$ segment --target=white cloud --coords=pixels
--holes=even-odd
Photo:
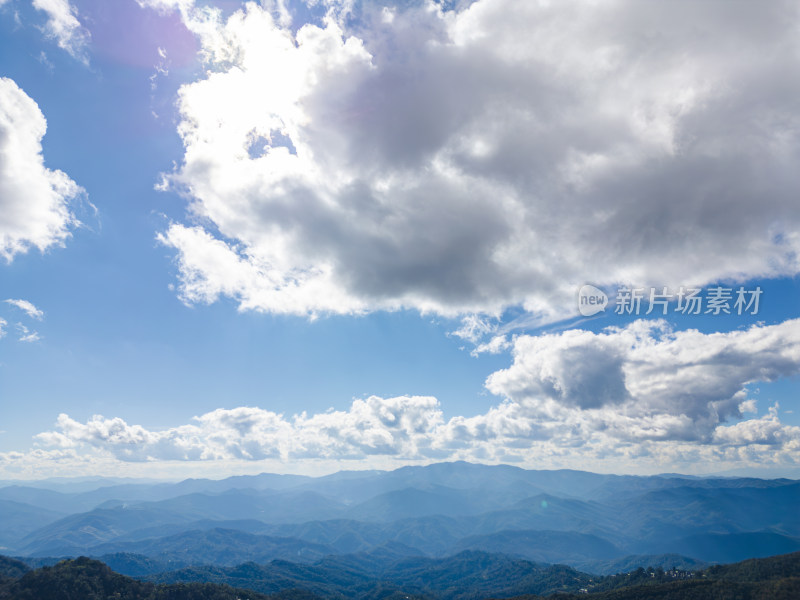
[[[30,343],[38,341],[41,339],[40,335],[35,331],[29,330],[31,329],[18,322],[16,326],[20,337],[19,338],[20,342]]]
[[[16,458],[41,472],[53,464],[49,454],[60,460],[77,460],[118,466],[140,464],[175,465],[172,472],[181,473],[203,463],[202,470],[217,469],[213,464],[234,465],[247,470],[247,463],[269,464],[271,469],[285,471],[288,464],[296,471],[316,471],[321,464],[340,470],[342,460],[358,461],[359,466],[389,468],[402,464],[449,460],[515,463],[535,468],[563,467],[621,472],[662,472],[668,468],[688,472],[749,466],[798,466],[797,453],[800,448],[800,428],[782,425],[775,414],[718,428],[713,440],[706,442],[645,440],[637,444],[624,443],[603,431],[583,439],[578,435],[579,423],[539,421],[523,406],[507,401],[481,415],[444,419],[436,399],[403,398],[383,399],[375,397],[353,403],[349,410],[285,418],[270,411],[251,407],[220,409],[194,418],[193,423],[155,432],[117,418],[93,417],[83,424],[61,414],[55,430],[36,435],[37,448]],[[0,454],[0,471],[6,466]]]
[[[119,463],[104,457],[81,454],[72,449],[62,449],[46,450],[38,448],[25,452],[12,451],[8,452],[0,452],[0,472],[5,477],[17,479],[39,479],[43,477],[57,477],[74,474],[121,472],[121,467]]]
[[[158,81],[160,77],[167,77],[169,74],[169,70],[171,62],[168,57],[167,50],[159,46],[157,50],[159,58],[158,63],[154,67],[154,72],[149,78],[152,92],[156,90],[158,86]]]
[[[62,413],[54,430],[37,435],[38,445],[86,453],[127,462],[268,461],[306,465],[324,461],[357,460],[364,465],[462,459],[483,462],[512,462],[531,466],[656,472],[673,469],[694,472],[713,466],[714,470],[755,465],[798,465],[800,427],[782,424],[775,405],[766,416],[745,418],[744,412],[754,412],[757,404],[747,397],[747,385],[800,373],[800,320],[723,334],[703,334],[696,331],[671,332],[663,323],[642,322],[600,333],[573,331],[539,337],[519,336],[514,339],[514,364],[488,377],[487,388],[505,399],[483,414],[446,417],[440,403],[433,397],[366,398],[353,401],[348,410],[288,417],[259,407],[222,408],[194,418],[191,423],[156,432],[117,418],[94,417],[82,424]]]
[[[373,455],[385,455],[414,458],[424,454],[434,440],[431,434],[442,421],[441,411],[435,399],[423,397],[371,398],[355,400],[348,411],[333,411],[309,416],[304,413],[288,419],[271,411],[253,407],[241,407],[229,410],[219,409],[195,418],[192,424],[158,432],[150,431],[138,425],[129,425],[120,418],[107,419],[96,415],[84,425],[63,414],[58,417],[57,430],[40,434],[36,438],[41,445],[75,449],[82,445],[110,451],[116,458],[125,461],[169,460],[193,460],[336,459],[358,459]]]
[[[47,15],[48,19],[44,27],[45,34],[56,41],[59,47],[66,51],[75,58],[84,62],[89,61],[86,57],[86,50],[90,37],[88,32],[81,24],[77,17],[77,9],[67,0],[32,0],[33,7]]]
[[[718,427],[714,432],[714,441],[721,444],[739,447],[753,445],[763,445],[780,447],[786,443],[794,443],[794,447],[800,447],[800,427],[783,425],[778,419],[778,404],[771,407],[768,414],[759,419],[752,419],[724,427]]]
[[[0,78],[0,255],[9,262],[18,254],[27,252],[31,246],[43,251],[55,245],[62,245],[69,234],[69,228],[78,222],[70,211],[70,201],[83,193],[82,189],[63,172],[46,168],[42,154],[41,142],[47,127],[45,119],[36,103],[9,78]]]
[[[37,320],[42,320],[44,316],[44,313],[29,301],[22,299],[7,299],[5,302],[22,310],[30,317]]]
[[[757,403],[755,399],[749,399],[742,402],[739,406],[739,410],[741,414],[748,413],[757,413]]]
[[[0,318],[0,338],[3,338],[6,334],[6,328],[8,324],[6,320],[2,318]]]
[[[472,356],[476,357],[483,353],[498,354],[507,350],[511,347],[511,344],[505,335],[495,335],[487,342],[479,344],[470,352]]]
[[[497,324],[491,319],[474,314],[470,314],[463,317],[461,321],[461,326],[450,334],[461,338],[475,344],[480,340],[497,329]]]
[[[191,198],[192,225],[174,223],[159,238],[177,251],[181,295],[188,302],[211,302],[223,295],[237,299],[242,309],[298,314],[351,313],[405,307],[445,314],[498,314],[504,307],[520,304],[533,313],[556,315],[572,311],[575,289],[584,282],[674,286],[798,273],[800,217],[795,209],[800,122],[795,105],[800,83],[784,75],[798,69],[797,3],[741,4],[730,10],[709,3],[569,2],[547,3],[481,0],[452,12],[424,2],[396,9],[391,20],[365,3],[352,30],[333,15],[319,25],[306,24],[293,35],[278,7],[253,4],[225,19],[220,12],[196,9],[191,2],[141,1],[145,5],[180,8],[188,26],[200,37],[210,70],[179,93],[185,160],[167,182]]]
[[[676,440],[708,442],[726,421],[740,418],[743,410],[752,410],[755,404],[747,400],[747,386],[757,381],[771,381],[800,373],[800,319],[771,326],[754,326],[746,330],[706,334],[693,330],[673,332],[664,321],[637,321],[624,328],[609,328],[599,334],[578,330],[541,336],[518,336],[513,342],[513,363],[509,368],[493,373],[487,380],[487,389],[524,407],[535,420],[574,424],[588,440],[596,431],[626,441],[657,440]],[[727,439],[723,433],[719,441]]]

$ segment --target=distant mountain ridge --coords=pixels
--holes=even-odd
[[[265,563],[277,559],[291,560],[297,562],[314,562],[337,552],[328,545],[310,543],[294,538],[282,538],[252,534],[241,531],[215,528],[203,531],[196,530],[165,537],[121,544],[107,544],[93,547],[93,555],[100,556],[115,553],[137,554],[146,556],[166,565],[176,565],[181,566],[213,564],[223,566],[231,566],[247,562]]]
[[[503,465],[492,466],[455,462],[385,471],[342,472],[322,477],[275,475],[237,476],[222,480],[191,479],[176,483],[116,483],[111,486],[68,492],[16,485],[0,488],[0,542],[9,554],[39,557],[138,555],[156,564],[193,565],[284,559],[309,563],[323,556],[368,552],[393,544],[414,549],[418,556],[443,559],[466,550],[488,551],[546,563],[561,563],[584,568],[621,561],[631,556],[679,555],[699,562],[724,562],[800,549],[800,483],[789,479],[707,478],[676,476],[617,476],[567,470],[538,471]],[[57,506],[68,515],[52,511]]]
[[[538,564],[501,555],[470,551],[466,551],[448,558],[434,559],[417,557],[401,558],[388,564],[378,572],[363,568],[356,556],[345,560],[337,558],[321,561],[312,565],[302,565],[285,561],[274,561],[265,565],[248,563],[233,567],[197,567],[159,574],[148,579],[157,583],[176,583],[209,582],[247,588],[266,594],[276,593],[290,589],[302,589],[323,597],[372,597],[377,588],[450,600],[459,600],[477,597],[505,597],[526,593],[546,594],[565,589],[575,589],[591,581],[592,577],[565,566]]]

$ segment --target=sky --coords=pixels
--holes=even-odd
[[[461,0],[262,0],[0,0],[0,480],[61,476],[212,477],[269,471],[313,474],[454,460],[621,473],[800,475],[800,76],[800,7],[795,3]]]

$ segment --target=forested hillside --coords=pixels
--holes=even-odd
[[[64,561],[52,567],[46,567],[25,573],[18,578],[5,580],[0,586],[0,598],[11,600],[104,600],[108,599],[131,600],[267,600],[268,597],[251,591],[234,589],[227,586],[201,583],[166,585],[158,586],[148,582],[139,581],[116,573],[103,563],[82,557],[77,559]],[[291,594],[284,597],[292,598]]]
[[[402,560],[380,574],[370,573],[367,566],[333,560],[317,567],[274,561],[268,565],[249,563],[226,569],[207,567],[164,574],[154,579],[163,583],[139,580],[118,574],[101,562],[83,557],[30,571],[23,564],[3,558],[0,563],[7,575],[0,580],[0,599],[7,600],[303,600],[412,600],[482,600],[493,598],[532,600],[548,597],[559,600],[584,598],[604,600],[796,600],[800,595],[800,553],[747,561],[695,571],[645,569],[599,578],[562,566],[538,565],[501,556],[467,552],[447,561],[423,560]]]

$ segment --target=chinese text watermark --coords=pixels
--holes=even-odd
[[[752,289],[741,286],[737,288],[717,286],[705,289],[680,286],[677,291],[671,291],[666,287],[656,288],[622,287],[617,290],[614,306],[614,312],[619,315],[681,314],[690,315],[758,315],[762,290],[759,285]],[[609,303],[608,295],[597,287],[585,284],[578,292],[578,311],[584,316],[591,316],[605,310]]]

